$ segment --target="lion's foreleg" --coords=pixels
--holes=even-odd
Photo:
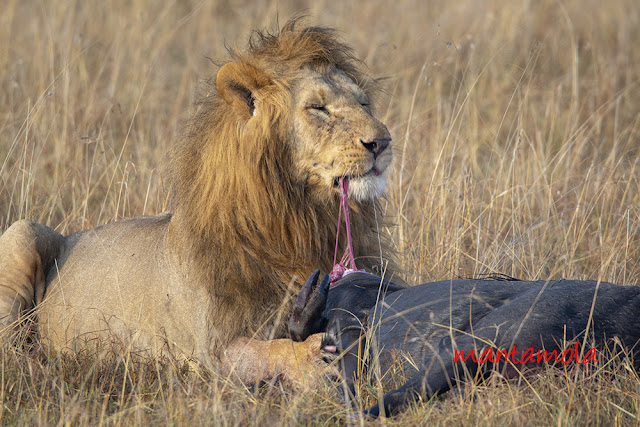
[[[225,350],[221,360],[224,373],[237,375],[244,382],[251,383],[281,375],[299,384],[314,380],[319,377],[325,364],[322,360],[321,346],[322,334],[310,335],[304,342],[296,342],[289,339],[279,339],[264,341],[248,338],[240,338],[232,342]]]
[[[15,223],[4,233],[0,237],[0,331],[16,323],[21,313],[34,307],[34,304],[42,299],[45,289],[45,277],[48,270],[53,265],[62,245],[63,236],[48,227],[26,220],[22,220]]]

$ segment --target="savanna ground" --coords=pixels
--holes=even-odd
[[[502,1],[478,0],[416,2],[292,0],[254,2],[238,0],[160,2],[143,0],[101,2],[0,0],[0,230],[21,218],[32,218],[66,234],[125,217],[162,212],[167,199],[159,166],[195,101],[197,81],[214,76],[216,59],[225,58],[225,45],[244,46],[251,28],[272,28],[296,12],[307,11],[313,23],[337,27],[375,75],[388,77],[376,110],[394,136],[396,165],[384,205],[409,283],[498,272],[526,279],[569,277],[600,279],[633,286],[640,284],[640,8],[635,0]],[[98,361],[87,355],[45,358],[37,343],[27,338],[21,346],[1,344],[0,424],[193,424],[277,424],[340,423],[352,410],[339,403],[332,383],[299,393],[279,382],[254,390],[184,365],[126,357]],[[640,424],[640,380],[624,360],[613,363],[601,362],[596,369],[542,370],[518,381],[497,378],[461,393],[413,406],[388,424]],[[374,379],[360,386],[360,407],[374,403],[380,391]]]

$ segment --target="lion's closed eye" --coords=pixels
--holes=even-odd
[[[317,113],[329,114],[329,110],[326,105],[322,104],[311,104],[307,109]]]

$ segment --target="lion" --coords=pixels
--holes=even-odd
[[[287,325],[290,295],[295,294],[315,268],[331,271],[338,223],[340,177],[350,177],[349,198],[354,250],[359,266],[375,271],[388,247],[380,238],[376,218],[392,158],[391,136],[385,125],[374,117],[370,105],[379,85],[365,71],[349,46],[339,39],[333,29],[322,27],[303,27],[295,17],[278,32],[254,31],[245,50],[229,49],[230,59],[219,68],[214,87],[204,96],[178,144],[168,153],[169,211],[158,215],[126,219],[64,236],[45,226],[28,220],[17,221],[0,238],[0,322],[6,329],[16,326],[35,308],[37,334],[52,352],[71,351],[97,339],[116,339],[123,348],[158,355],[182,355],[212,366],[234,366],[240,378],[249,381],[279,374],[299,380],[320,356],[320,339],[315,336],[300,344],[288,338]],[[340,238],[337,245],[344,250],[345,242]]]

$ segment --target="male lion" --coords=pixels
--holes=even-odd
[[[68,350],[95,338],[115,339],[126,348],[158,354],[187,355],[212,366],[219,360],[236,362],[237,373],[247,381],[282,373],[299,380],[321,349],[317,335],[301,344],[284,338],[268,341],[262,340],[286,336],[287,292],[299,290],[302,280],[316,268],[331,271],[339,206],[338,178],[350,177],[350,203],[354,252],[361,267],[379,266],[381,250],[375,216],[392,156],[389,130],[371,114],[370,97],[376,82],[361,72],[350,48],[338,39],[332,29],[313,27],[300,29],[295,18],[277,34],[255,31],[245,52],[230,51],[231,61],[221,67],[216,78],[216,90],[205,96],[182,141],[170,155],[171,212],[129,219],[64,236],[43,225],[26,220],[15,222],[0,238],[0,323],[5,327],[17,324],[27,311],[37,306],[37,329],[42,339],[55,350]]]

